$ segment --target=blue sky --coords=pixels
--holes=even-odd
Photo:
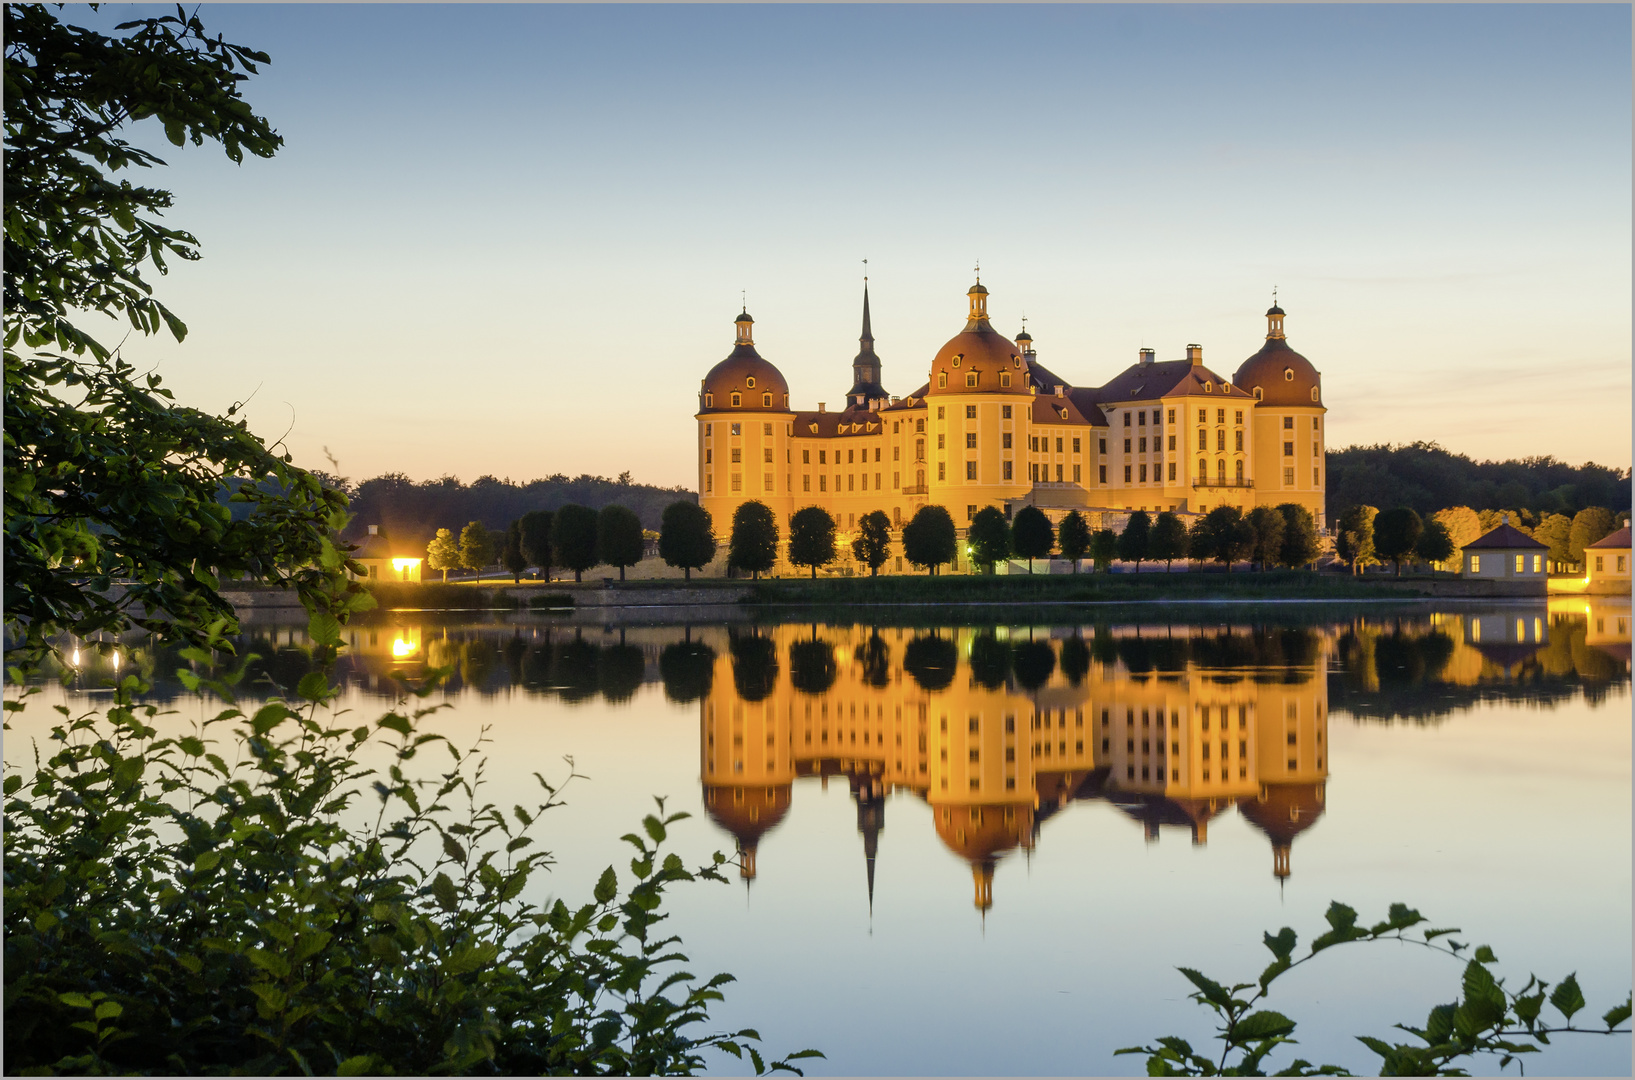
[[[693,395],[704,372],[728,352],[741,289],[746,290],[761,351],[786,373],[796,405],[839,404],[855,352],[864,257],[887,389],[917,389],[937,346],[961,328],[972,265],[980,258],[997,328],[1014,335],[1024,313],[1045,364],[1082,386],[1105,383],[1147,344],[1169,359],[1199,341],[1208,364],[1228,374],[1260,345],[1273,284],[1288,312],[1289,340],[1324,372],[1331,445],[1430,439],[1480,458],[1541,454],[1627,467],[1631,444],[1631,9],[1614,5],[1120,6],[203,6],[204,25],[273,56],[245,94],[287,140],[279,156],[235,167],[217,152],[161,146],[178,223],[200,236],[204,261],[175,270],[158,289],[193,329],[186,344],[130,341],[126,354],[159,367],[186,402],[221,409],[255,391],[248,415],[259,434],[286,437],[299,462],[325,468],[324,446],[355,479],[393,470],[424,478],[632,472],[642,482],[693,484]]]

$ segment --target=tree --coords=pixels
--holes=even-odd
[[[1097,572],[1109,572],[1113,561],[1117,554],[1117,535],[1113,530],[1105,528],[1092,533],[1089,553]]]
[[[1055,545],[1054,530],[1048,517],[1036,507],[1029,505],[1017,511],[1012,526],[1012,545],[1016,553],[1028,560],[1029,574],[1033,572],[1033,559],[1048,557]]]
[[[912,565],[926,569],[934,576],[941,564],[951,562],[956,554],[957,533],[952,518],[942,506],[929,504],[920,508],[902,530],[904,553]]]
[[[1570,561],[1574,563],[1584,563],[1584,549],[1611,534],[1618,527],[1616,517],[1608,510],[1601,507],[1589,507],[1577,513],[1573,518],[1569,534],[1568,552]]]
[[[1199,516],[1194,519],[1188,528],[1187,539],[1187,548],[1188,556],[1196,563],[1201,564],[1211,557],[1208,549],[1210,541],[1208,528],[1206,524],[1206,516]]]
[[[692,569],[701,569],[714,559],[717,547],[711,514],[690,500],[679,500],[666,507],[663,513],[659,544],[659,554],[669,566],[683,568],[685,577],[689,582]]]
[[[1423,530],[1415,545],[1414,555],[1428,564],[1435,563],[1445,563],[1453,558],[1457,550],[1445,525],[1434,517],[1423,524]]]
[[[1545,517],[1533,531],[1533,538],[1547,545],[1549,549],[1548,558],[1555,564],[1566,564],[1573,561],[1570,557],[1570,539],[1572,520],[1561,514],[1552,514]],[[1456,546],[1463,547],[1456,538]],[[1441,521],[1441,513],[1436,516]],[[1457,551],[1455,557],[1460,557]]]
[[[1374,544],[1374,523],[1379,511],[1371,506],[1357,505],[1349,508],[1342,514],[1337,524],[1336,548],[1338,556],[1349,565],[1355,574],[1367,566],[1378,562]]]
[[[808,506],[797,511],[791,516],[788,546],[788,560],[793,566],[809,566],[814,580],[817,568],[827,565],[836,558],[836,522],[827,511],[817,506]]]
[[[1173,560],[1185,557],[1187,549],[1187,527],[1176,514],[1170,511],[1162,511],[1157,516],[1149,536],[1147,556],[1154,560],[1163,559],[1166,565],[1166,572],[1170,571]]]
[[[967,532],[967,540],[972,562],[983,569],[985,573],[991,574],[996,563],[1007,558],[1010,553],[1011,541],[1010,528],[1001,511],[990,505],[978,511],[973,518]]]
[[[529,563],[522,550],[520,521],[512,521],[505,532],[499,555],[500,566],[513,574],[514,584],[520,584],[521,573],[528,567]]]
[[[857,535],[852,544],[853,558],[870,568],[870,576],[877,576],[879,569],[889,557],[891,521],[884,511],[877,510],[868,513],[859,519]]]
[[[751,572],[755,581],[760,573],[770,570],[776,563],[780,534],[774,513],[764,504],[754,499],[741,504],[734,513],[729,544],[729,564],[738,569]]]
[[[168,16],[122,23],[120,38],[65,24],[46,5],[12,4],[5,7],[4,464],[4,606],[9,654],[30,662],[44,657],[55,634],[68,630],[81,637],[133,627],[223,650],[239,624],[221,593],[222,583],[247,578],[294,588],[308,608],[342,617],[373,604],[365,587],[345,577],[363,570],[333,542],[346,520],[346,496],[291,463],[282,445],[263,443],[240,421],[178,405],[156,374],[142,375],[76,323],[81,311],[123,318],[144,335],[166,329],[179,343],[188,329],[153,293],[145,274],[166,271],[166,259],[197,259],[197,240],[155,220],[172,202],[169,191],[114,181],[111,173],[165,164],[119,136],[127,122],[155,117],[173,144],[217,142],[232,160],[272,156],[282,140],[239,96],[240,83],[266,55],[206,36],[196,17]]]
[[[1314,518],[1309,510],[1297,503],[1286,503],[1276,506],[1285,521],[1281,547],[1277,560],[1281,564],[1292,568],[1307,565],[1315,561],[1321,551]]]
[[[481,522],[471,521],[463,528],[458,540],[459,561],[461,566],[470,570],[479,572],[495,562],[498,546],[494,541],[494,537]]]
[[[1461,552],[1464,547],[1487,531],[1482,527],[1477,513],[1468,506],[1454,506],[1436,512],[1433,517],[1444,524],[1456,549],[1454,559],[1461,559]]]
[[[527,564],[537,567],[542,579],[549,582],[554,556],[551,537],[553,514],[546,510],[533,510],[523,514],[519,520],[521,537],[521,550]]]
[[[615,504],[602,508],[597,517],[596,540],[597,559],[600,563],[618,567],[620,581],[624,581],[626,568],[640,562],[645,550],[645,539],[639,518],[628,508]]]
[[[582,582],[582,572],[597,565],[597,512],[574,503],[558,508],[552,519],[552,541],[556,564],[575,572],[575,582]]]
[[[1411,556],[1424,530],[1423,520],[1411,507],[1396,507],[1379,514],[1374,523],[1374,546],[1379,557],[1394,564],[1396,574],[1400,575],[1401,562]]]
[[[1138,574],[1141,562],[1147,559],[1151,528],[1151,520],[1145,511],[1138,511],[1130,515],[1119,538],[1119,556],[1121,560],[1135,563]]]
[[[1278,562],[1281,555],[1284,530],[1284,515],[1277,509],[1265,506],[1257,506],[1248,513],[1247,520],[1255,534],[1251,556],[1259,564],[1262,571]]]
[[[1250,557],[1254,549],[1255,531],[1238,506],[1222,505],[1210,510],[1201,520],[1201,550],[1195,547],[1194,554],[1220,561],[1230,573],[1232,563]]]
[[[1076,574],[1079,570],[1079,564],[1091,546],[1091,532],[1083,515],[1078,510],[1073,510],[1064,517],[1057,530],[1058,542],[1062,555],[1072,563],[1072,572]]]
[[[445,584],[448,570],[460,567],[458,544],[449,529],[442,528],[437,530],[436,535],[427,547],[427,562],[431,569],[442,571]]]

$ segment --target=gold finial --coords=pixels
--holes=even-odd
[[[1278,290],[1277,286],[1274,283],[1274,301],[1273,305],[1275,308],[1278,304],[1277,294]]]
[[[980,284],[980,260],[978,259],[975,266],[974,271],[977,284]]]
[[[747,290],[741,290],[741,312],[747,312]]]
[[[862,261],[865,273],[864,274],[864,280],[866,284],[868,280],[867,267],[868,263],[868,259],[864,258]]]

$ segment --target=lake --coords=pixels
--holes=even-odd
[[[536,792],[532,773],[575,778],[542,835],[559,862],[539,891],[577,901],[607,864],[628,870],[620,841],[659,796],[694,817],[671,833],[689,863],[736,853],[729,886],[701,882],[672,892],[671,918],[697,973],[734,972],[718,1024],[757,1027],[774,1054],[814,1045],[828,1054],[808,1074],[1142,1074],[1145,1059],[1112,1051],[1173,1033],[1203,1044],[1212,1028],[1177,965],[1230,982],[1250,982],[1270,959],[1260,935],[1288,924],[1309,942],[1331,899],[1351,904],[1369,924],[1398,900],[1494,949],[1512,983],[1575,971],[1595,1015],[1624,1000],[1631,980],[1631,780],[1630,603],[1579,598],[1512,604],[1093,605],[1037,624],[1027,609],[961,609],[952,619],[887,607],[798,624],[667,608],[592,615],[385,612],[349,629],[340,669],[353,722],[381,713],[430,665],[454,668],[429,726],[468,743],[487,728],[489,799],[506,807]],[[1381,942],[1336,949],[1279,982],[1269,1005],[1298,1020],[1299,1056],[1370,1072],[1379,1062],[1354,1036],[1384,1036],[1458,994],[1460,963],[1419,949]],[[26,761],[56,699],[84,705],[113,672],[113,658],[82,649],[73,686],[48,689],[6,738],[7,765]],[[1629,1037],[1564,1036],[1528,1068],[1534,1074],[1630,1074]],[[248,625],[254,674],[290,687],[310,665],[304,625]],[[121,673],[142,669],[180,727],[214,712],[168,676],[181,662],[132,638],[120,650]]]

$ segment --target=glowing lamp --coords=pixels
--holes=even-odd
[[[415,643],[399,638],[393,641],[391,648],[394,659],[402,659],[410,656],[419,650]]]

